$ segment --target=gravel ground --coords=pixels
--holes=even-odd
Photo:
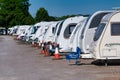
[[[53,56],[48,57],[44,57],[44,55],[40,54],[40,49],[37,48],[27,44],[22,43],[19,41],[13,39],[13,37],[9,36],[0,36],[0,80],[120,80],[120,62],[118,61],[109,61],[108,67],[104,66],[103,63],[99,64],[98,65],[97,61],[91,60],[85,59],[87,60],[82,59],[81,62],[83,64],[78,65],[74,65],[75,61],[71,61],[71,62],[65,60],[64,56],[60,56],[64,59],[58,60],[53,60]],[[93,63],[95,64],[90,64]]]

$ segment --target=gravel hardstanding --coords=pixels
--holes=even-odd
[[[53,56],[48,57],[44,57],[44,55],[40,54],[40,49],[30,46],[32,45],[25,44],[19,41],[15,40],[14,40],[12,36],[0,36],[0,80],[120,80],[120,64],[119,60],[117,63],[112,63],[108,64],[108,67],[105,66],[101,64],[102,65],[98,65],[92,64],[90,63],[94,61],[92,60],[87,60],[89,59],[83,60],[82,58],[81,63],[83,64],[78,65],[74,65],[74,61],[72,61],[70,62],[65,60],[64,57],[65,56],[60,56],[64,59],[61,60],[53,60]]]

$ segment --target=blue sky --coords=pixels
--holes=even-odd
[[[114,7],[120,7],[120,0],[29,0],[31,5],[29,9],[29,10],[32,15],[32,16],[36,16],[35,15],[37,11],[40,7],[44,7],[48,12],[50,16],[56,16],[58,17],[66,15],[77,14],[91,14],[95,12],[95,11],[102,10],[109,10],[113,8]]]

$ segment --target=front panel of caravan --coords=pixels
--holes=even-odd
[[[57,43],[59,43],[61,48],[68,46],[68,44],[67,46],[68,42],[70,33],[70,31],[71,33],[77,23],[75,22],[74,24],[73,21],[65,21],[63,24],[60,34],[58,37],[58,39]]]
[[[83,23],[82,20],[81,22],[77,24],[77,25],[73,31],[70,37],[69,42],[70,45],[67,47],[72,50],[71,51],[75,52],[76,50],[77,45],[78,47],[78,40],[79,30],[81,33],[81,29],[83,28],[81,28]]]
[[[62,47],[61,52],[63,48],[64,49],[68,46],[69,42],[68,44],[69,38],[73,30],[77,24],[79,22],[85,18],[83,17],[72,17],[74,18],[69,18],[65,20],[62,26],[62,28],[59,36],[58,37],[57,42],[60,46],[61,49]]]
[[[91,16],[93,17],[90,17],[90,18],[86,25],[86,28],[83,34],[82,43],[81,41],[82,44],[81,49],[83,53],[89,53],[90,49],[89,51],[90,47],[90,45],[93,40],[94,35],[96,31],[96,30],[100,23],[102,18],[107,14],[110,12],[104,11],[100,12],[96,12],[96,13]]]
[[[120,21],[119,16],[120,18],[120,13],[116,13],[118,14],[113,15],[110,20],[106,28],[105,29],[104,35],[102,37],[100,44],[100,49],[99,47],[100,51],[100,55],[101,59],[120,59]]]
[[[97,28],[95,27],[96,28],[87,29],[86,35],[83,36],[86,38],[82,39],[82,52],[85,53],[89,53],[90,45],[90,44],[93,40],[94,35],[95,31]]]
[[[38,37],[38,42],[42,42],[45,34],[48,29],[50,26],[49,27],[50,23],[49,25],[44,25],[46,26],[43,25],[42,29],[41,27],[41,32]]]
[[[55,28],[57,24],[57,22],[55,22],[51,24],[44,36],[44,37],[43,41],[46,42],[51,41],[52,43],[54,32]]]
[[[76,34],[75,33],[75,38],[72,44],[73,44],[72,49],[72,51],[76,51],[76,50],[77,45],[80,49],[82,45],[82,40],[81,42],[83,34],[83,33],[86,26],[84,25],[87,23],[88,19],[87,16],[84,20],[79,23],[79,28]]]
[[[51,41],[52,35],[52,28],[54,27],[50,26],[44,36],[43,41],[46,42]]]

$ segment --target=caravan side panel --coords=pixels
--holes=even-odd
[[[100,48],[100,55],[101,59],[107,59],[105,58],[110,59],[120,59],[120,20],[119,16],[120,18],[120,13],[116,13],[118,14],[113,15],[110,20],[106,28],[105,27],[105,31],[101,39],[100,46],[99,50]]]

